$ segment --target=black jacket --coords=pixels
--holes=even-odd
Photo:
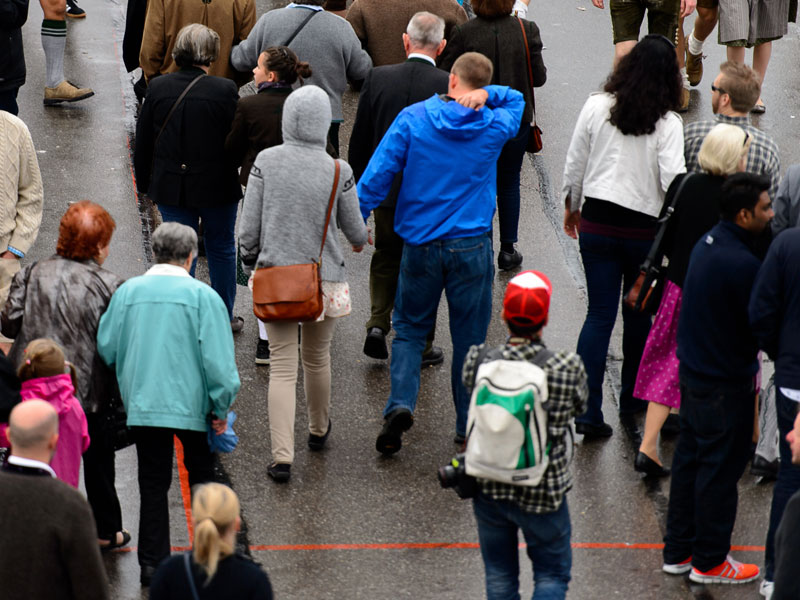
[[[449,71],[457,58],[467,52],[478,52],[488,57],[494,65],[492,84],[508,86],[524,94],[526,106],[523,116],[523,122],[528,123],[533,119],[533,96],[531,85],[538,87],[545,85],[547,71],[542,59],[542,43],[538,26],[534,22],[511,16],[504,16],[494,19],[486,19],[478,17],[453,28],[444,51],[439,61],[440,68]],[[524,26],[530,54],[533,79],[531,84],[528,72],[526,51],[520,26],[520,20]]]
[[[793,389],[800,389],[800,350],[797,343],[797,334],[800,329],[800,275],[797,268],[800,263],[800,229],[794,228],[784,231],[775,238],[759,271],[749,306],[749,319],[760,348],[764,349],[775,362],[775,380],[777,386]]]
[[[743,386],[752,385],[752,379],[758,370],[757,354],[758,346],[748,321],[748,304],[760,264],[753,249],[757,237],[730,221],[721,221],[699,240],[692,251],[682,293],[682,300],[677,332],[677,356],[680,362],[680,382],[694,388],[715,387],[719,385]]]
[[[423,59],[412,58],[403,63],[377,67],[371,70],[364,81],[360,94],[357,112],[349,144],[348,162],[352,168],[357,181],[363,173],[373,153],[398,114],[406,107],[425,100],[436,94],[445,94],[448,89],[448,73],[435,67]],[[402,177],[398,175],[388,196],[381,206],[394,206]]]
[[[19,88],[26,82],[26,70],[21,29],[27,20],[29,0],[0,0],[0,91],[6,91]]]
[[[152,80],[137,123],[134,163],[137,187],[140,192],[147,193],[156,204],[190,207],[216,206],[237,201],[243,196],[238,180],[237,167],[225,151],[225,141],[231,127],[238,100],[238,89],[232,81],[224,78],[206,75],[191,89],[172,115],[156,145],[156,137],[173,105],[190,82],[203,72],[197,68],[186,68],[177,72],[161,76]]]

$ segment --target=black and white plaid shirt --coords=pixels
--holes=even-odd
[[[717,114],[714,120],[701,121],[690,123],[684,127],[684,152],[687,172],[703,172],[698,163],[698,154],[703,141],[712,128],[720,123],[736,125],[742,128],[751,136],[752,140],[748,155],[746,167],[746,171],[768,176],[771,181],[769,193],[771,199],[775,198],[781,177],[781,168],[778,147],[774,141],[766,134],[751,124],[749,116],[729,116]]]
[[[573,352],[555,352],[544,365],[548,384],[548,440],[551,444],[548,467],[539,485],[533,487],[512,485],[479,478],[481,492],[492,499],[516,502],[526,512],[541,513],[553,512],[559,508],[564,495],[572,486],[567,443],[567,436],[571,418],[584,413],[587,407],[588,390],[585,370],[581,358]],[[506,360],[530,361],[545,346],[539,341],[530,341],[519,338],[512,338],[500,348]],[[483,345],[472,347],[464,361],[463,372],[463,381],[468,391],[472,393],[478,366],[476,362]]]

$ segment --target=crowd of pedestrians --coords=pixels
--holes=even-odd
[[[538,149],[535,90],[548,80],[534,7],[517,0],[306,0],[257,16],[253,0],[130,0],[123,55],[126,68],[143,73],[133,87],[140,102],[133,160],[138,192],[156,205],[163,222],[152,233],[153,266],[127,282],[103,267],[116,224],[105,208],[88,200],[72,203],[61,218],[55,255],[20,265],[36,239],[43,212],[42,181],[30,132],[18,117],[17,92],[26,80],[20,28],[27,18],[28,0],[0,0],[0,204],[0,446],[11,449],[0,471],[0,577],[5,598],[110,598],[100,553],[130,544],[115,486],[115,450],[136,444],[140,501],[137,552],[141,582],[154,598],[272,598],[270,579],[258,565],[234,551],[242,510],[233,490],[213,481],[216,440],[232,436],[230,411],[240,387],[233,343],[245,320],[233,313],[238,284],[249,287],[260,321],[255,364],[270,365],[267,399],[271,453],[266,472],[275,483],[288,484],[294,464],[297,369],[303,367],[309,449],[322,452],[331,433],[331,347],[338,319],[352,312],[344,238],[355,253],[374,243],[369,276],[370,314],[362,353],[391,363],[390,390],[374,448],[384,456],[399,452],[414,421],[422,367],[444,363],[444,351],[433,344],[440,297],[446,295],[452,344],[453,442],[470,457],[461,474],[470,482],[489,599],[519,598],[517,530],[522,530],[534,571],[535,598],[565,598],[571,575],[571,527],[566,493],[571,489],[572,428],[588,443],[614,435],[602,412],[608,345],[621,308],[623,360],[618,405],[622,426],[636,430],[636,415],[646,411],[642,441],[632,467],[650,477],[671,477],[662,571],[706,584],[755,582],[762,572],[729,556],[737,506],[737,484],[751,458],[763,352],[775,361],[773,410],[780,458],[769,521],[761,593],[767,600],[798,597],[792,576],[800,491],[800,354],[792,338],[799,325],[797,266],[800,256],[800,167],[793,165],[782,179],[778,147],[748,116],[766,110],[760,96],[772,42],[785,34],[791,3],[781,0],[750,10],[745,0],[610,1],[615,61],[602,90],[587,98],[574,127],[562,174],[563,232],[578,241],[586,279],[588,310],[574,351],[550,351],[542,341],[554,288],[545,273],[529,270],[515,274],[504,293],[502,317],[510,336],[498,349],[486,346],[496,269],[519,272],[520,175],[526,153]],[[73,0],[42,0],[47,106],[94,95],[64,80],[65,19],[87,16]],[[179,439],[192,493],[193,551],[170,557],[168,492],[173,478],[173,438]],[[689,106],[688,88],[702,79],[702,45],[717,21],[727,56],[711,86],[714,119],[684,124],[676,112]],[[346,161],[341,159],[342,94],[349,84],[361,92]],[[503,476],[469,463],[476,458],[539,469],[536,475]],[[482,446],[482,407],[495,402],[493,429],[508,434],[497,447]],[[509,388],[490,383],[489,369],[522,385],[522,413],[513,413]],[[651,258],[656,262],[656,302],[635,291]],[[671,469],[659,457],[659,432],[679,430]],[[208,265],[210,286],[194,278],[202,243]],[[684,40],[683,21],[697,7],[694,31]],[[264,282],[276,268],[286,275],[276,287]],[[36,574],[7,584],[24,565]],[[753,69],[744,64],[744,48],[754,46]],[[499,249],[493,247],[494,212],[498,217]],[[77,492],[82,460],[86,498]],[[646,14],[651,34],[638,38]],[[251,74],[256,93],[242,95]]]

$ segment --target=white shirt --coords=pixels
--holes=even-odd
[[[578,118],[567,154],[562,187],[562,199],[571,198],[570,208],[572,212],[579,210],[585,197],[601,199],[653,217],[659,216],[668,187],[676,175],[685,172],[683,125],[681,117],[670,110],[657,122],[653,133],[639,136],[625,135],[608,120],[615,96],[607,93],[594,93],[588,98]]]
[[[16,466],[32,468],[36,468],[44,470],[50,473],[53,478],[57,478],[56,474],[49,464],[37,460],[20,457],[12,454],[8,458],[8,463]]]
[[[520,0],[516,0],[512,10],[511,14],[522,19],[526,19],[529,6]]]
[[[144,274],[145,276],[156,275],[161,275],[185,277],[191,277],[189,273],[184,268],[180,266],[168,263],[160,263],[162,264],[157,264],[152,267]]]
[[[408,60],[409,59],[414,58],[425,60],[432,64],[432,65],[436,66],[436,64],[435,60],[431,58],[431,57],[421,53],[416,53],[412,52],[407,55]]]

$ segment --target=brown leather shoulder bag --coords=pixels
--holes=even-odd
[[[336,197],[340,175],[340,163],[336,159],[334,181],[327,209],[318,261],[305,264],[266,267],[256,270],[253,283],[253,308],[255,316],[262,321],[289,321],[298,322],[315,321],[322,313],[324,308],[321,281],[321,262],[333,205]]]

